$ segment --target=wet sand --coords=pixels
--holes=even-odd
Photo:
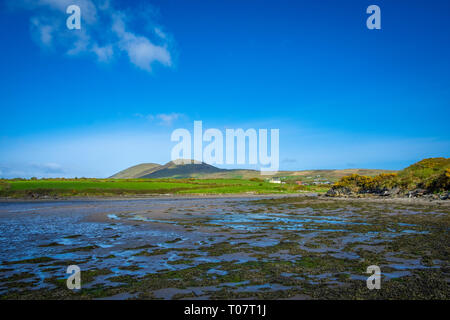
[[[161,196],[149,198],[87,199],[16,201],[9,200],[0,204],[0,297],[7,299],[27,298],[76,299],[108,298],[121,299],[227,299],[261,298],[265,299],[388,298],[406,299],[413,298],[449,298],[449,208],[446,202],[405,201],[410,199],[355,199],[284,195],[238,196]],[[373,264],[379,265],[382,271],[384,290],[369,291],[366,287],[366,267]],[[66,288],[66,267],[75,264],[82,269],[82,290],[72,291]]]

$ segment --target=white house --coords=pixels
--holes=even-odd
[[[281,179],[278,177],[273,177],[268,181],[271,183],[276,183],[281,184]]]

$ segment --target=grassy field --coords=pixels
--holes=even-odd
[[[45,180],[4,180],[0,181],[0,196],[18,198],[24,197],[61,196],[103,196],[153,194],[233,194],[254,193],[258,194],[279,193],[318,192],[326,192],[329,187],[313,186],[298,186],[294,184],[273,184],[265,181],[254,179],[251,180],[239,179],[146,179],[47,179]]]

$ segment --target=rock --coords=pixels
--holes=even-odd
[[[418,188],[418,189],[413,190],[408,192],[407,196],[410,198],[416,197],[420,197],[425,195],[426,193],[427,195],[427,190]]]
[[[339,188],[332,187],[326,194],[326,196],[334,197],[345,196],[354,195],[354,194],[349,188],[343,187],[337,187]]]
[[[396,187],[395,187],[391,189],[390,190],[390,194],[393,195],[400,195],[401,193],[401,192],[400,188]]]
[[[450,192],[446,192],[448,193],[439,196],[440,200],[446,200],[450,199]]]

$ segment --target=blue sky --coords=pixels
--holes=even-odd
[[[0,127],[0,177],[61,176],[105,177],[134,164],[145,162],[163,163],[170,160],[170,133],[177,128],[192,129],[194,120],[202,120],[204,128],[280,128],[280,168],[287,170],[330,168],[373,168],[400,169],[425,157],[449,156],[450,138],[448,127],[450,100],[450,30],[448,22],[449,1],[373,1],[353,0],[290,1],[222,0],[192,1],[170,0],[149,1],[39,0],[2,1],[0,13],[0,91],[2,123]],[[82,30],[67,30],[65,8],[70,4],[78,4],[82,10]],[[368,30],[366,9],[371,3],[381,7],[381,30]]]

